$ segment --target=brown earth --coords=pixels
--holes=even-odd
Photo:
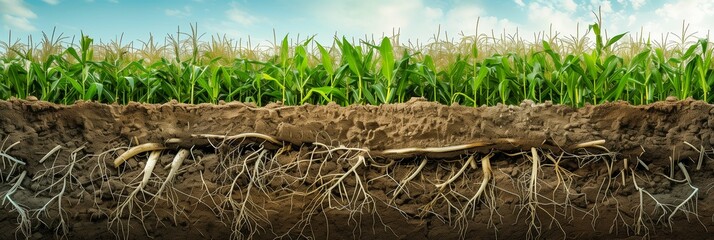
[[[240,103],[190,105],[173,103],[159,105],[131,104],[124,106],[82,102],[69,106],[22,100],[0,101],[0,239],[65,237],[71,239],[156,238],[201,239],[250,238],[381,239],[608,238],[704,239],[710,236],[706,229],[714,229],[714,197],[708,194],[714,185],[714,167],[710,157],[714,152],[714,105],[696,101],[660,102],[644,106],[612,103],[575,109],[567,106],[525,103],[518,106],[470,107],[441,105],[416,99],[407,103],[376,106],[283,106],[275,104],[263,107]],[[130,146],[155,142],[165,147],[145,186],[141,183],[148,153],[139,154],[117,168],[112,162]],[[168,182],[169,166],[180,149],[190,149],[190,156],[182,163],[175,178]],[[255,132],[278,140],[278,144],[253,136],[225,141],[199,134],[230,136]],[[486,163],[490,163],[493,171],[483,171]],[[168,187],[157,195],[165,181]]]

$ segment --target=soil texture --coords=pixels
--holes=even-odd
[[[273,104],[263,107],[242,103],[188,105],[179,103],[111,105],[89,102],[66,105],[20,100],[0,101],[0,239],[35,239],[58,238],[81,239],[227,239],[418,239],[603,238],[708,239],[708,229],[714,229],[714,197],[710,193],[714,185],[714,105],[692,100],[661,102],[637,107],[621,102],[575,108],[559,105],[525,102],[518,106],[501,105],[486,107],[446,106],[416,98],[406,103],[375,106],[362,105],[288,106]]]

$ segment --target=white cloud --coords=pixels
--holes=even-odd
[[[181,10],[173,9],[165,9],[164,12],[167,16],[177,16],[181,15],[182,11]]]
[[[622,2],[621,8],[613,9],[613,5],[603,6],[603,26],[610,37],[620,33],[629,32],[631,37],[638,37],[642,33],[645,39],[649,36],[652,41],[661,42],[665,40],[669,42],[674,41],[679,42],[678,36],[671,34],[682,35],[681,31],[683,30],[682,21],[686,20],[685,24],[689,25],[686,35],[690,35],[688,40],[691,41],[699,37],[706,37],[706,35],[711,28],[711,22],[714,22],[714,2],[707,0],[674,0],[662,3],[656,8],[652,10],[643,10],[642,6],[652,3],[644,0],[627,0]],[[597,3],[608,2],[604,1],[592,0],[590,8],[597,9]],[[628,3],[631,8],[627,7]]]
[[[612,4],[611,1],[607,0],[591,0],[591,6],[593,9],[597,9],[600,8],[603,13],[609,13],[613,12]]]
[[[689,33],[698,32],[699,36],[705,34],[711,27],[711,23],[714,22],[714,2],[707,0],[678,0],[664,5],[654,11],[654,15],[649,19],[645,25],[646,28],[651,29],[667,29],[678,34],[682,31],[682,22],[684,19],[689,26]]]
[[[3,21],[11,27],[24,31],[33,31],[37,30],[35,26],[30,22],[28,18],[19,17],[10,15],[8,14],[4,14],[3,17]]]
[[[457,37],[456,33],[466,30],[470,32],[475,29],[478,17],[481,16],[481,24],[486,26],[485,19],[486,15],[484,10],[476,5],[457,4],[458,6],[446,10],[442,6],[426,4],[431,3],[424,0],[359,0],[337,1],[322,0],[312,2],[307,8],[316,19],[320,19],[319,27],[336,31],[338,35],[362,37],[366,34],[381,37],[382,35],[391,36],[393,32],[399,31],[402,39],[416,39],[427,40],[439,30],[448,32],[449,37]],[[496,24],[488,27],[498,27]]]
[[[576,11],[578,6],[573,0],[561,0],[561,4],[567,11],[571,13]]]
[[[660,7],[655,12],[659,17],[667,19],[686,19],[693,23],[701,23],[710,22],[714,17],[712,14],[714,11],[714,3],[707,0],[679,0],[672,3],[667,3]]]
[[[250,26],[256,23],[258,19],[258,18],[250,14],[242,8],[242,7],[235,3],[232,3],[230,9],[225,12],[226,15],[229,20],[236,23],[240,24],[244,26]]]
[[[0,0],[0,6],[2,10],[0,10],[3,14],[8,14],[20,17],[29,18],[35,18],[37,17],[35,13],[30,10],[26,5],[25,7],[24,1],[20,0]]]
[[[449,39],[459,41],[462,33],[467,36],[475,35],[478,22],[479,33],[490,33],[493,28],[497,34],[502,32],[513,33],[522,26],[505,17],[497,17],[487,10],[484,5],[470,1],[456,1],[450,6],[434,1],[426,0],[353,0],[339,1],[321,0],[312,2],[305,6],[305,10],[315,19],[319,19],[319,22],[303,22],[311,26],[309,28],[320,33],[317,38],[321,41],[329,41],[333,35],[360,38],[379,38],[383,36],[390,36],[398,31],[400,40],[404,45],[408,41],[431,42],[438,32],[440,40],[444,40],[447,35]],[[328,29],[325,33],[322,29]]]
[[[611,2],[606,0],[607,1],[602,1],[600,6],[602,7],[602,11],[606,13],[614,12],[613,11],[613,10]]]
[[[531,2],[528,7],[528,22],[524,29],[526,33],[530,33],[546,31],[550,31],[552,26],[553,33],[557,32],[561,34],[560,36],[564,37],[578,34],[578,27],[580,27],[580,34],[582,35],[587,24],[582,24],[590,21],[590,18],[584,18],[577,13],[577,4],[573,2],[572,4],[551,4],[547,1],[537,1],[535,2]],[[568,2],[566,0],[560,3]],[[577,25],[581,22],[580,26]]]
[[[23,30],[24,31],[35,31],[36,27],[32,24],[30,20],[37,18],[37,15],[24,4],[24,1],[20,0],[0,0],[0,12],[2,15],[3,22],[6,28]]]
[[[628,22],[627,26],[629,27],[633,27],[634,23],[636,23],[637,19],[637,17],[632,15],[630,17],[629,15],[627,22],[628,20]]]
[[[179,18],[191,16],[192,12],[192,8],[189,6],[185,6],[181,9],[165,9],[164,11],[165,15],[175,17],[181,17]]]
[[[318,34],[317,39],[328,42],[334,35],[359,38],[389,36],[398,28],[403,43],[407,40],[429,41],[437,33],[437,29],[441,30],[441,39],[444,39],[444,32],[448,32],[449,37],[458,40],[460,31],[468,36],[473,35],[478,20],[481,33],[491,34],[492,29],[497,36],[502,33],[513,35],[518,30],[519,36],[528,41],[533,40],[534,33],[548,33],[551,29],[562,37],[579,34],[580,38],[586,33],[588,26],[596,21],[592,12],[602,11],[604,33],[609,37],[628,31],[633,38],[642,27],[646,38],[648,33],[657,41],[661,33],[672,32],[680,33],[682,20],[686,18],[690,33],[697,30],[699,36],[705,35],[714,19],[714,0],[672,0],[660,3],[644,0],[512,0],[510,9],[502,13],[488,11],[488,4],[471,1],[455,0],[447,4],[438,1],[424,0],[316,0],[290,6],[294,11],[304,13],[302,19],[288,16],[272,18],[256,16],[239,2],[229,5],[225,13],[227,17],[216,21],[214,32],[235,36],[244,37],[249,33],[256,39],[272,39],[271,29],[276,29],[279,37],[283,33],[298,34]],[[178,10],[167,14],[179,14]],[[670,41],[675,37],[669,36]]]
[[[448,31],[451,37],[457,37],[455,33],[459,33],[463,32],[464,35],[475,35],[476,33],[477,22],[478,22],[480,33],[485,33],[491,30],[502,31],[504,30],[515,33],[517,25],[511,22],[510,20],[487,15],[485,10],[478,6],[471,5],[469,6],[460,6],[448,10],[441,21],[442,25],[442,30]]]
[[[56,5],[60,3],[60,1],[58,0],[41,0],[44,2],[51,5]]]
[[[637,10],[646,3],[646,0],[630,0],[630,4],[631,4],[633,9],[636,10]]]

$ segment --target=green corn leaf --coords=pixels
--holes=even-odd
[[[374,96],[372,92],[373,91],[364,91],[364,96],[367,101],[367,103],[372,104],[370,105],[375,105],[380,104]]]
[[[103,88],[104,88],[103,84],[95,82],[91,83],[93,84],[90,84],[89,88],[86,93],[84,97],[84,100],[89,100],[93,99],[96,94],[98,96],[98,100],[101,101],[101,97],[104,93]]]
[[[71,47],[70,47],[65,50],[66,55],[67,54],[68,54],[78,62],[82,64],[84,63],[82,58],[80,57],[75,48]]]
[[[307,53],[304,46],[302,45],[298,45],[295,50],[296,56],[297,59],[299,56],[299,60],[297,64],[298,68],[304,69],[307,68],[308,60]]]
[[[480,89],[489,71],[488,67],[481,65],[483,66],[479,67],[478,74],[474,80],[475,80],[473,86],[472,86],[474,91],[476,91]]]
[[[614,44],[623,37],[624,37],[624,35],[628,34],[628,32],[624,32],[626,33],[619,34],[608,40],[604,47],[606,49],[613,45]]]
[[[471,48],[471,56],[475,59],[477,59],[479,54],[479,51],[477,43],[472,43]]]
[[[394,63],[395,63],[393,50],[390,38],[384,37],[379,47],[379,50],[381,58],[381,72],[386,82],[385,86],[386,90],[386,95],[382,101],[382,102],[387,103],[391,102],[393,95],[393,90],[392,92],[393,85]]]
[[[348,66],[353,73],[359,76],[361,76],[360,66],[358,64],[362,61],[358,61],[358,58],[357,53],[350,43],[345,39],[343,39],[343,42],[342,47],[343,45],[342,54],[343,58],[347,61],[348,65]]]
[[[285,87],[280,81],[266,73],[261,73],[262,79],[263,79],[271,81],[275,83],[279,86],[280,89],[284,89]]]
[[[595,35],[596,45],[596,49],[595,51],[599,54],[603,48],[603,43],[601,35],[601,29],[599,24],[595,23],[596,24],[589,25],[589,30],[591,30]]]
[[[380,47],[379,45],[379,50],[382,61],[381,60],[382,66],[382,75],[389,81],[391,81],[393,73],[394,67],[394,58],[393,49],[391,44],[391,40],[385,36],[382,41]],[[390,85],[386,87],[391,87]]]
[[[631,61],[630,60],[631,65],[637,65],[646,67],[647,61],[646,63],[646,59],[650,56],[651,51],[650,49],[646,49],[645,51],[639,53],[634,57],[633,57]]]
[[[317,44],[317,45],[321,55],[321,59],[322,65],[325,69],[327,73],[329,76],[333,76],[335,72],[334,69],[331,55],[329,53],[323,46],[318,43]]]
[[[68,76],[65,76],[63,79],[71,84],[74,89],[80,96],[84,96],[85,94],[85,90],[79,82],[75,79]]]
[[[687,50],[679,59],[686,59],[690,58],[690,57],[694,52],[697,49],[698,45],[691,45]]]
[[[312,96],[315,93],[319,94],[322,98],[324,101],[328,102],[332,100],[330,96],[335,96],[339,98],[340,99],[345,99],[345,97],[343,93],[340,89],[327,86],[323,87],[321,87],[311,88],[307,93],[305,97],[301,100],[301,104],[303,104],[309,100]]]
[[[283,39],[280,46],[280,55],[279,55],[281,63],[283,67],[287,66],[289,55],[288,35],[286,35]]]
[[[129,86],[129,88],[132,92],[135,88],[136,90],[136,79],[133,77],[128,76],[124,77],[124,78],[127,82]]]

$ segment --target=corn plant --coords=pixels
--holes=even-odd
[[[345,37],[336,37],[330,45],[317,43],[312,37],[301,41],[292,41],[288,36],[268,47],[254,46],[251,41],[234,40],[216,35],[205,43],[195,24],[187,34],[180,31],[168,36],[163,46],[152,35],[135,50],[132,43],[124,43],[121,37],[107,44],[95,43],[93,39],[82,34],[77,44],[60,34],[45,34],[37,46],[29,37],[26,43],[10,38],[1,44],[3,52],[0,56],[0,99],[34,97],[40,100],[68,104],[80,99],[125,104],[132,101],[158,103],[174,100],[184,103],[217,103],[221,101],[253,102],[260,105],[278,101],[288,105],[337,103],[341,105],[360,104],[379,104],[404,102],[413,97],[423,97],[431,101],[447,104],[456,103],[470,105],[517,104],[527,99],[537,102],[550,101],[575,107],[612,101],[626,101],[636,104],[647,104],[673,96],[680,99],[693,98],[711,102],[710,86],[714,83],[712,62],[714,50],[708,39],[691,40],[693,36],[684,25],[681,33],[664,36],[659,42],[643,38],[640,32],[634,38],[625,33],[608,37],[603,29],[601,16],[596,13],[597,21],[590,25],[585,35],[562,37],[553,31],[536,34],[533,40],[525,40],[517,34],[482,34],[463,36],[460,41],[436,33],[432,43],[401,45],[397,38],[349,40]]]

